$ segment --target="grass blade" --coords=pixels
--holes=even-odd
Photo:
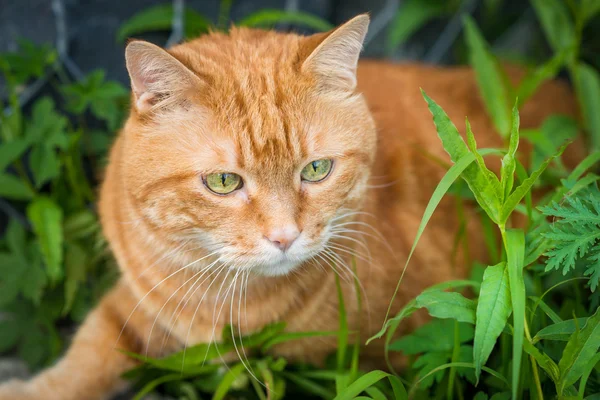
[[[311,14],[299,11],[289,11],[273,9],[264,9],[247,16],[239,22],[239,25],[253,27],[272,27],[277,24],[282,23],[290,24],[298,26],[305,26],[313,29],[317,31],[325,31],[333,29],[333,25],[327,21]]]
[[[492,120],[496,128],[502,137],[507,137],[510,130],[510,107],[506,88],[503,81],[501,72],[495,58],[491,53],[486,42],[473,19],[469,17],[465,17],[464,23],[466,38],[469,49],[470,64],[474,68],[478,84],[486,109]]]
[[[401,283],[406,270],[422,234],[430,219],[438,205],[451,186],[467,167],[475,161],[475,156],[471,153],[467,153],[464,157],[458,160],[446,173],[436,188],[430,199],[420,223],[416,236],[404,266],[402,274],[398,282],[388,308],[384,324],[379,332],[371,337],[366,344],[375,339],[381,338],[393,323],[397,326],[398,320],[392,321],[388,319],[390,310]],[[483,155],[490,154],[500,154],[500,150],[484,149],[479,152]],[[412,312],[407,310],[400,320]]]
[[[337,395],[333,400],[351,400],[370,387],[379,381],[389,376],[390,374],[379,370],[375,370],[363,375]]]
[[[558,51],[571,48],[575,43],[575,29],[573,23],[565,6],[560,0],[531,0],[532,5],[539,19],[548,41],[554,50]]]
[[[392,53],[414,33],[425,24],[429,21],[446,13],[447,9],[444,1],[437,0],[424,2],[420,0],[408,0],[403,2],[396,15],[390,25],[386,46],[389,53]]]
[[[519,383],[520,371],[523,348],[525,313],[525,288],[523,276],[523,266],[525,245],[525,241],[523,231],[516,229],[512,229],[505,232],[505,246],[507,253],[507,265],[513,314],[513,340],[512,399],[516,400]]]
[[[590,66],[580,62],[576,67],[576,79],[577,91],[584,121],[584,125],[589,134],[593,150],[600,150],[600,114],[598,111],[600,108],[600,74]]]

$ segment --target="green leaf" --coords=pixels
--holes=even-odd
[[[327,31],[335,27],[327,21],[314,15],[299,11],[289,11],[273,9],[263,9],[247,16],[240,21],[239,21],[238,25],[242,26],[257,27],[272,27],[277,24],[284,23],[299,26],[305,26],[313,29],[317,31]]]
[[[0,173],[0,197],[2,197],[13,200],[29,200],[34,196],[34,192],[26,185],[20,180],[16,177],[7,173]]]
[[[386,47],[388,52],[392,52],[408,39],[415,32],[429,21],[437,17],[440,17],[448,12],[448,8],[446,2],[442,0],[423,1],[419,0],[407,0],[402,3],[389,27]]]
[[[470,153],[467,147],[457,129],[443,109],[422,91],[423,95],[433,116],[433,120],[440,138],[446,151],[450,156],[451,160],[456,163],[463,157]],[[499,222],[500,200],[497,195],[495,187],[490,184],[489,177],[476,165],[468,165],[464,170],[462,177],[467,183],[479,204],[494,222]]]
[[[494,57],[489,50],[488,46],[472,18],[466,17],[464,21],[466,38],[469,49],[470,65],[474,68],[479,88],[487,111],[493,121],[496,128],[502,137],[507,137],[510,130],[510,109],[508,95],[502,78],[502,74]]]
[[[3,318],[0,322],[0,353],[6,352],[14,347],[17,343],[20,338],[20,331],[19,324],[17,320],[12,318]]]
[[[333,400],[351,400],[353,399],[368,388],[372,386],[380,380],[390,376],[391,375],[387,373],[379,370],[374,370],[364,375],[359,378],[336,396]]]
[[[20,138],[10,142],[0,143],[0,174],[11,164],[22,156],[30,145],[30,141],[25,138]]]
[[[88,254],[85,250],[75,243],[70,242],[67,246],[65,254],[65,281],[64,285],[65,295],[65,303],[63,311],[63,314],[68,313],[71,309],[80,284],[85,282],[88,264]]]
[[[554,159],[562,154],[568,145],[568,143],[559,148],[557,152],[543,162],[541,166],[519,185],[509,197],[505,201],[502,207],[501,214],[499,221],[503,224],[507,221],[511,213],[524,197],[532,188],[534,184],[540,176]]]
[[[477,305],[475,335],[474,341],[473,356],[476,368],[476,376],[478,381],[481,372],[481,368],[486,362],[498,338],[502,332],[512,311],[508,275],[508,271],[504,262],[497,265],[486,267],[480,291],[479,300]]]
[[[333,398],[335,394],[322,385],[316,383],[309,379],[305,378],[298,374],[293,373],[283,372],[283,376],[296,385],[301,389],[310,394],[318,396],[326,400]]]
[[[548,41],[555,51],[567,50],[576,45],[575,40],[576,36],[574,26],[567,9],[562,1],[558,0],[530,0],[533,6],[539,19]]]
[[[39,306],[45,288],[47,283],[47,276],[42,266],[40,251],[36,242],[30,242],[27,253],[29,255],[23,275],[21,283],[21,291],[24,297],[32,301],[34,305]]]
[[[571,337],[577,330],[578,327],[584,326],[587,321],[587,318],[579,318],[576,320],[574,319],[562,321],[545,327],[538,331],[535,336],[532,340],[534,344],[540,340],[551,340],[568,341]]]
[[[225,398],[230,390],[232,385],[237,378],[242,374],[245,369],[245,363],[239,363],[228,369],[230,370],[226,373],[214,394],[212,398],[214,400],[221,400]]]
[[[389,350],[402,352],[407,355],[411,355],[423,353],[443,353],[447,355],[451,352],[454,346],[455,338],[454,321],[450,319],[433,319],[433,320],[419,327],[415,331],[405,335],[395,341],[389,346]],[[468,323],[459,323],[459,334],[456,341],[463,343],[471,341],[474,336],[474,328],[472,324]],[[440,332],[446,333],[440,336]]]
[[[582,329],[574,333],[570,340],[566,344],[563,354],[559,362],[559,366],[561,374],[560,387],[560,395],[568,387],[575,383],[583,374],[587,365],[598,352],[600,345],[600,306],[593,315],[588,318],[587,322]]]
[[[516,161],[515,156],[519,142],[519,124],[520,122],[518,108],[516,102],[512,111],[512,123],[509,142],[509,148],[506,154],[502,159],[501,172],[501,181],[503,189],[503,199],[507,199],[511,193],[514,183],[514,176],[516,168]]]
[[[43,144],[35,146],[31,152],[29,159],[29,165],[34,178],[37,189],[47,182],[59,176],[61,164],[58,156],[52,148]]]
[[[567,50],[563,50],[553,55],[555,56],[545,63],[528,72],[528,73],[521,81],[517,90],[518,106],[520,107],[525,104],[528,99],[532,96],[543,83],[555,77],[560,71],[568,58],[572,57],[572,51]]]
[[[585,127],[588,131],[590,136],[592,146],[592,150],[600,150],[600,114],[598,111],[600,108],[600,73],[589,65],[580,62],[576,67],[575,83],[576,83],[578,98],[582,113]]]
[[[600,11],[600,3],[596,0],[582,0],[580,7],[581,13],[583,20],[583,24],[584,24],[596,16]]]
[[[525,312],[525,287],[523,277],[523,268],[525,241],[523,231],[516,229],[511,229],[506,231],[505,236],[505,247],[507,254],[507,265],[513,314],[513,344],[512,377],[512,398],[516,400],[519,381],[523,347]]]
[[[150,7],[136,14],[126,21],[122,25],[117,33],[117,40],[121,42],[125,41],[129,37],[148,32],[170,30],[172,26],[173,14],[172,3]],[[210,21],[202,15],[186,7],[184,14],[184,23],[185,35],[189,38],[207,32],[212,25]]]
[[[416,303],[419,308],[426,307],[430,315],[439,318],[448,318],[455,319],[460,322],[475,323],[475,315],[476,305],[474,301],[466,298],[460,294],[455,292],[431,291],[427,291],[416,297]]]
[[[41,251],[46,265],[48,276],[52,282],[56,282],[63,277],[63,268],[62,264],[63,258],[63,231],[62,227],[63,213],[61,208],[52,200],[46,197],[38,197],[27,207],[27,215],[32,224],[34,231],[39,242]]]

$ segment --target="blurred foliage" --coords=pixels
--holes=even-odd
[[[339,290],[340,318],[338,332],[286,333],[279,323],[245,338],[236,336],[233,327],[227,327],[219,344],[201,344],[159,360],[131,354],[144,362],[126,375],[135,383],[139,398],[155,390],[182,399],[229,398],[421,399],[593,398],[600,390],[600,290],[599,230],[600,198],[595,170],[600,157],[600,40],[600,0],[533,0],[518,7],[519,13],[503,12],[510,0],[483,0],[472,17],[460,15],[470,0],[405,0],[389,27],[386,48],[391,55],[432,23],[460,18],[465,33],[450,49],[458,60],[468,61],[475,70],[481,97],[499,135],[505,139],[506,149],[477,149],[476,134],[468,130],[465,144],[441,107],[424,94],[443,144],[454,162],[434,193],[422,221],[413,249],[440,199],[449,191],[456,197],[459,215],[464,221],[463,202],[478,203],[493,266],[474,265],[471,279],[445,283],[425,290],[388,321],[377,336],[386,341],[386,352],[400,352],[410,361],[402,373],[359,370],[360,345],[346,323],[344,301]],[[95,71],[74,82],[61,67],[54,49],[22,41],[20,51],[0,55],[0,69],[6,83],[0,116],[0,208],[6,220],[0,242],[0,352],[19,356],[35,369],[49,364],[64,350],[64,341],[117,276],[116,269],[103,241],[95,208],[97,179],[115,131],[120,127],[127,113],[128,89],[106,79],[103,71]],[[571,80],[582,112],[579,121],[555,114],[535,129],[518,130],[518,112],[542,83],[562,74]],[[517,87],[508,82],[493,42],[510,32],[526,9],[531,9],[537,25],[536,50],[518,57],[529,71]],[[337,335],[339,349],[323,367],[289,363],[267,354],[272,345],[300,338]],[[140,11],[123,24],[118,33],[119,41],[148,31],[171,31],[174,15],[171,3]],[[291,24],[319,31],[332,28],[328,22],[301,12],[262,10],[242,18],[240,25],[263,27]],[[216,22],[187,7],[183,14],[183,34],[187,39],[214,29],[227,30],[232,1],[224,0]],[[592,153],[570,172],[560,158],[565,141],[572,138],[581,131]],[[433,317],[430,322],[403,338],[393,336],[403,319],[422,308]],[[225,367],[219,363],[220,354],[238,350],[243,342],[248,355]],[[34,80],[47,80],[43,95],[24,105],[29,85]],[[531,143],[530,165],[526,168],[516,158],[520,139]],[[500,178],[487,169],[484,158],[493,155],[504,157]],[[509,228],[512,214],[526,215],[527,223],[522,229]],[[531,192],[542,185],[551,188],[543,198],[534,200]],[[455,247],[468,246],[463,228],[455,240]]]

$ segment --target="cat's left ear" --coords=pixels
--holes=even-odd
[[[306,45],[310,48],[311,52],[302,64],[302,71],[315,74],[322,85],[329,88],[347,91],[353,91],[356,86],[356,72],[357,64],[370,21],[368,14],[361,14],[333,30],[324,34],[318,34],[308,38]]]
[[[201,80],[179,60],[165,50],[151,43],[135,39],[128,44],[125,51],[126,64],[131,80],[131,84],[135,99],[135,107],[141,113],[171,106],[185,100],[187,95],[200,89],[202,85]]]

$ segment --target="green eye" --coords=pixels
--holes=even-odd
[[[326,178],[330,172],[333,164],[332,160],[328,159],[322,159],[313,161],[306,165],[301,172],[301,176],[303,180],[310,182],[318,182]]]
[[[230,173],[214,173],[206,176],[204,182],[207,187],[213,192],[221,195],[228,194],[242,187],[243,182],[240,176],[236,174]]]

